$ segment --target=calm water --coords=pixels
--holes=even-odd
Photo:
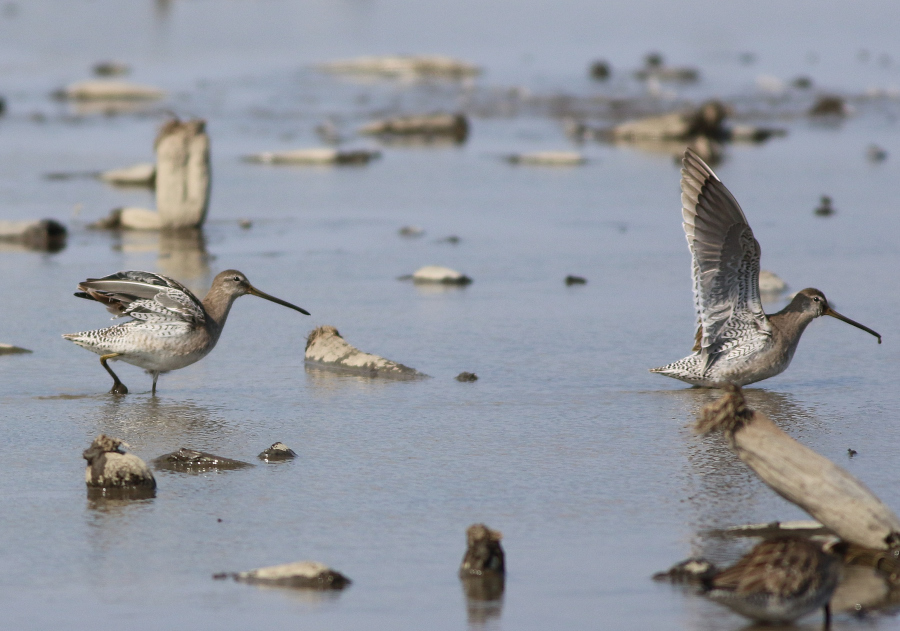
[[[845,314],[881,332],[885,344],[833,319],[812,323],[788,372],[747,391],[752,405],[767,412],[790,434],[859,475],[887,504],[900,509],[895,461],[898,351],[898,192],[900,61],[895,3],[685,4],[675,12],[667,3],[514,2],[120,2],[104,1],[7,3],[0,13],[0,89],[9,107],[0,124],[0,204],[3,219],[56,217],[71,228],[68,247],[55,255],[0,249],[7,290],[0,304],[0,340],[33,349],[33,355],[1,357],[4,440],[0,441],[0,618],[5,628],[233,629],[275,625],[349,629],[581,628],[740,629],[746,621],[648,577],[693,553],[730,562],[740,551],[703,536],[711,528],[804,516],[757,481],[716,439],[697,440],[686,427],[711,394],[645,371],[686,355],[694,335],[688,254],[680,224],[678,169],[671,156],[594,144],[583,147],[590,163],[573,169],[514,168],[497,158],[506,152],[574,148],[539,102],[552,95],[642,97],[645,89],[625,76],[651,49],[701,69],[705,79],[693,87],[664,86],[667,101],[730,97],[749,121],[784,126],[789,135],[758,147],[730,147],[717,172],[742,204],[763,249],[763,263],[797,289],[816,285]],[[70,296],[79,280],[124,269],[146,269],[176,276],[201,293],[222,268],[242,269],[257,287],[311,310],[311,319],[252,297],[237,302],[216,352],[199,364],[160,378],[158,398],[149,397],[150,377],[126,364],[115,368],[134,394],[116,399],[97,358],[58,336],[108,324],[104,310]],[[207,118],[213,145],[214,195],[202,242],[171,241],[154,234],[105,234],[84,229],[115,206],[154,204],[149,191],[113,189],[91,179],[45,180],[45,172],[100,170],[152,159],[152,140],[167,111]],[[386,148],[381,160],[360,169],[275,168],[241,163],[243,153],[318,145],[313,128],[330,115],[345,135],[377,114],[479,108],[469,142],[459,148]],[[257,463],[253,469],[196,475],[158,472],[159,496],[144,502],[95,504],[85,498],[81,452],[101,432],[123,438],[145,461],[183,446]],[[448,53],[486,66],[483,77],[462,85],[354,82],[318,74],[309,65],[338,57],[398,52]],[[87,115],[47,97],[54,88],[87,77],[92,63],[111,57],[133,64],[132,79],[169,89],[170,98],[131,115]],[[413,383],[372,381],[304,367],[305,336],[317,324],[334,324],[351,344],[418,368],[434,379]],[[503,603],[468,608],[456,574],[467,526],[478,520],[503,531],[509,571]],[[324,562],[353,578],[354,585],[338,596],[265,589],[211,580],[211,574],[309,558]],[[394,279],[427,264],[450,265],[476,280],[466,289],[424,290]],[[857,114],[840,124],[823,126],[798,116],[819,91],[850,96]],[[756,88],[759,76],[814,79],[813,93],[774,97]],[[264,464],[255,455],[279,439],[299,453],[294,463]],[[838,618],[836,628],[900,628],[897,617]],[[590,83],[584,69],[597,56],[611,60],[615,74],[609,85]],[[512,113],[495,107],[511,87],[534,98]],[[811,213],[822,193],[832,196],[838,214],[824,220]],[[864,150],[875,142],[889,151],[886,163],[867,163]],[[425,237],[403,240],[396,231],[407,223],[424,227]],[[564,287],[567,273],[588,277],[586,286]],[[473,385],[452,380],[463,369],[480,375]]]

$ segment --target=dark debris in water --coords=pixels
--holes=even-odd
[[[231,470],[254,466],[252,464],[222,457],[192,449],[182,448],[177,451],[160,456],[152,461],[155,469],[183,472],[201,472],[213,470]]]

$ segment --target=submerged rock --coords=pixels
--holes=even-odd
[[[456,142],[461,143],[465,141],[469,132],[469,122],[464,114],[430,114],[422,115],[404,116],[380,120],[369,123],[360,128],[359,133],[363,134],[389,138],[393,136],[410,137],[419,137],[427,140],[431,138],[449,138]]]
[[[473,282],[472,279],[455,270],[445,267],[432,265],[423,267],[418,270],[411,275],[401,276],[398,280],[411,280],[415,283],[428,284],[467,285]]]
[[[592,62],[589,69],[589,74],[591,78],[602,81],[608,79],[611,75],[611,71],[610,64],[604,60],[597,60]]]
[[[230,577],[237,581],[246,583],[306,589],[327,590],[340,590],[351,584],[351,579],[321,563],[310,561],[296,562],[266,567],[238,573],[225,573],[214,575],[213,579],[225,579]]]
[[[466,372],[462,372],[456,376],[455,379],[460,382],[474,382],[478,380],[478,376],[474,373]]]
[[[90,447],[83,452],[83,456],[88,462],[85,473],[85,478],[90,494],[108,495],[96,491],[103,490],[119,490],[128,489],[145,491],[144,496],[152,496],[156,487],[155,479],[146,464],[138,457],[122,450],[123,441],[101,434],[93,442]]]
[[[820,200],[820,205],[814,210],[814,214],[818,216],[830,216],[834,214],[835,210],[832,206],[832,201],[830,197],[823,195]]]
[[[138,186],[153,187],[155,183],[156,167],[155,163],[139,163],[130,166],[101,172],[98,177],[103,181],[113,185],[124,186]]]
[[[332,148],[312,148],[273,152],[264,152],[245,156],[244,160],[252,163],[298,165],[352,165],[365,164],[381,156],[380,152],[364,150],[340,150]]]
[[[33,351],[23,348],[4,343],[0,343],[0,355],[15,354],[25,354],[32,353]]]
[[[821,95],[816,101],[807,114],[814,117],[821,116],[842,117],[846,116],[850,113],[850,109],[842,97],[831,95]]]
[[[61,250],[65,247],[67,235],[66,227],[53,219],[14,221],[0,221],[0,242],[13,243],[23,246],[27,249],[54,252]]]
[[[493,601],[502,597],[505,586],[505,568],[504,553],[500,543],[502,533],[492,530],[483,524],[474,524],[467,529],[467,549],[460,567],[459,573],[467,599],[471,601]]]
[[[559,151],[544,151],[509,155],[504,158],[512,164],[517,164],[539,166],[578,166],[586,163],[587,159],[579,152]]]
[[[326,325],[317,328],[309,334],[306,347],[305,358],[307,362],[313,362],[328,367],[341,369],[364,374],[374,377],[385,377],[405,379],[424,377],[428,376],[414,369],[378,356],[362,352],[349,344],[344,340],[335,327]]]
[[[167,95],[164,91],[154,87],[118,81],[96,80],[89,80],[71,84],[60,90],[55,95],[60,98],[70,100],[152,100],[161,99]]]
[[[582,285],[587,283],[586,279],[582,277],[573,275],[567,275],[564,281],[566,286],[578,285]]]
[[[401,77],[446,78],[455,79],[479,75],[481,71],[478,66],[448,57],[435,55],[413,55],[407,56],[398,55],[394,56],[367,56],[325,63],[319,66],[322,70],[336,73],[370,75],[389,77]]]
[[[251,464],[236,460],[225,458],[208,453],[186,448],[182,448],[177,451],[160,456],[152,461],[155,468],[165,470],[181,472],[202,472],[212,470],[231,470],[254,466]]]
[[[505,573],[505,565],[504,552],[501,545],[502,533],[489,528],[484,524],[473,524],[467,530],[467,549],[461,564],[459,572],[461,577],[470,576],[479,576],[490,573],[501,575]]]
[[[93,73],[98,76],[120,76],[129,74],[131,70],[130,66],[124,62],[110,61],[103,62],[99,62],[93,66]]]
[[[259,454],[259,458],[268,462],[292,459],[296,457],[296,453],[281,442],[277,442]]]
[[[654,79],[660,81],[695,82],[699,79],[699,71],[693,68],[687,67],[666,66],[661,53],[649,53],[645,58],[645,66],[635,72],[635,77],[641,80],[645,80]]]

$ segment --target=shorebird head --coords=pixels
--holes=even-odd
[[[249,294],[256,296],[295,310],[307,315],[310,315],[308,311],[297,306],[263,292],[253,286],[242,272],[235,270],[225,270],[217,275],[213,282],[210,292],[222,293],[232,301],[238,297]]]
[[[869,328],[842,315],[830,307],[825,296],[820,290],[813,288],[807,288],[797,293],[791,304],[793,310],[798,311],[813,318],[825,315],[833,317],[865,331],[878,338],[878,343],[881,343],[881,335]]]

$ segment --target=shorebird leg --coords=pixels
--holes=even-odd
[[[824,617],[823,630],[828,631],[831,627],[831,611],[830,602],[824,605]]]
[[[121,355],[121,353],[110,353],[112,354],[101,355],[100,360],[101,364],[113,379],[114,383],[110,393],[123,395],[128,393],[128,389],[119,379],[112,369],[107,365],[107,360],[115,358]]]
[[[151,394],[154,396],[156,395],[156,391],[157,381],[160,374],[160,372],[158,371],[151,371],[152,377],[153,377],[152,390]]]

